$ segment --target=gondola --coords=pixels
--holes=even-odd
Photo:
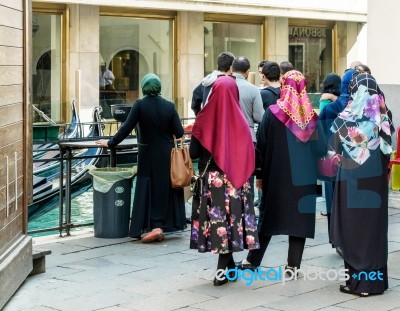
[[[59,164],[59,157],[60,153],[57,141],[60,139],[77,139],[81,137],[83,129],[81,124],[74,100],[72,100],[71,105],[72,114],[71,121],[66,127],[65,131],[57,135],[57,139],[56,141],[36,143],[34,141],[33,148],[33,182],[34,196],[47,190],[51,184],[47,182],[47,176],[51,175],[53,171],[57,172]],[[46,116],[41,111],[36,109],[43,118],[48,121],[48,124],[55,124],[55,122]],[[41,129],[47,126],[39,125],[35,127]]]
[[[33,220],[43,215],[58,206],[59,202],[59,161],[54,161],[56,164],[34,173],[33,202],[32,204],[28,205],[28,220]],[[87,166],[96,164],[99,158],[97,156],[101,154],[103,148],[88,148],[75,155],[75,157],[80,157],[84,156],[87,158],[81,159],[74,159],[71,163],[72,172],[71,181],[71,185],[72,197],[75,197],[89,189],[91,186],[91,179],[87,172]],[[103,136],[103,126],[100,115],[100,107],[96,107],[93,111],[93,122],[84,126],[90,126],[88,134],[81,138],[83,139],[91,139]],[[90,156],[96,157],[92,159]]]
[[[63,132],[57,135],[53,141],[48,141],[48,137],[44,137],[40,139],[45,141],[36,141],[34,137],[33,152],[33,157],[36,161],[35,160],[33,168],[34,174],[42,169],[47,166],[53,163],[45,160],[51,159],[58,157],[59,152],[57,143],[58,139],[69,139],[78,138],[82,137],[82,128],[81,124],[74,100],[71,100],[71,106],[72,114],[70,123],[68,124]],[[40,131],[45,131],[53,126],[57,129],[57,133],[58,132],[60,125],[58,125],[51,119],[44,115],[44,113],[37,109],[34,109],[44,118],[48,121],[47,125],[33,125],[33,130]],[[37,160],[44,160],[43,162]]]

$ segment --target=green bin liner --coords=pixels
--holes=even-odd
[[[108,192],[115,182],[125,179],[130,179],[136,174],[137,170],[137,165],[130,168],[112,167],[98,168],[92,165],[88,167],[89,172],[93,177],[93,188],[97,191],[105,193]]]

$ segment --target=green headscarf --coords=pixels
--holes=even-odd
[[[149,96],[157,96],[161,95],[161,82],[158,76],[152,73],[149,73],[144,76],[141,82],[141,86],[144,97]]]

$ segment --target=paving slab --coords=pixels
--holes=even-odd
[[[389,290],[382,295],[373,295],[370,297],[364,298],[366,297],[360,297],[338,304],[338,306],[343,307],[354,310],[365,310],[382,311],[391,310],[399,306],[400,296],[400,292],[397,292]],[[356,297],[358,296],[353,296]]]
[[[246,295],[244,296],[227,292],[226,289],[218,288],[214,290],[217,291],[222,290],[226,291],[226,294],[215,299],[195,304],[192,306],[199,308],[203,310],[207,310],[211,311],[216,310],[224,310],[237,311],[249,309],[262,306],[273,302],[281,300],[283,298],[281,295],[269,294],[265,294],[265,292],[261,292],[258,290],[254,290],[248,289],[245,291]]]
[[[190,230],[166,235],[164,242],[144,244],[129,238],[115,239],[101,239],[93,237],[93,230],[81,230],[68,237],[51,236],[40,238],[34,238],[34,244],[50,250],[52,254],[46,257],[46,272],[28,278],[4,308],[3,311],[61,311],[68,310],[81,311],[174,310],[185,311],[228,310],[264,311],[307,310],[343,311],[356,310],[400,310],[400,204],[389,209],[389,258],[388,262],[389,288],[383,295],[364,298],[344,294],[339,291],[340,280],[312,280],[308,277],[343,267],[343,261],[330,246],[327,235],[327,218],[318,212],[316,216],[316,230],[315,239],[307,239],[301,268],[307,273],[295,281],[267,280],[257,280],[248,286],[244,280],[232,282],[220,287],[215,287],[212,282],[217,264],[218,256],[208,253],[203,254],[189,248]],[[288,236],[277,236],[272,238],[262,263],[263,269],[278,268],[286,264],[288,248]],[[234,253],[235,262],[246,258],[247,251]],[[325,202],[321,201],[317,203],[318,210],[324,211]],[[400,202],[400,191],[390,200]]]
[[[121,304],[121,306],[130,310],[135,310],[140,311],[144,310],[149,311],[167,311],[179,309],[193,305],[195,306],[198,303],[206,301],[214,300],[213,298],[205,295],[188,292],[181,290],[183,291],[178,291],[171,294],[158,294],[156,293],[150,297],[143,299],[137,300],[133,302],[129,303]]]
[[[290,310],[299,311],[306,311],[317,310],[326,307],[338,304],[354,298],[351,296],[342,294],[338,291],[332,291],[325,289],[316,290],[302,294],[296,295],[291,297],[287,297],[268,304],[268,306],[274,307],[279,310],[292,311]]]

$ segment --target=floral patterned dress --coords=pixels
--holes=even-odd
[[[223,254],[240,251],[244,249],[250,250],[259,248],[259,243],[257,230],[257,226],[252,197],[250,193],[250,185],[247,181],[241,189],[235,189],[223,173],[216,171],[210,171],[205,173],[201,196],[193,196],[192,215],[192,222],[190,246],[191,249],[198,249],[199,252],[205,252],[209,251],[216,254]]]

